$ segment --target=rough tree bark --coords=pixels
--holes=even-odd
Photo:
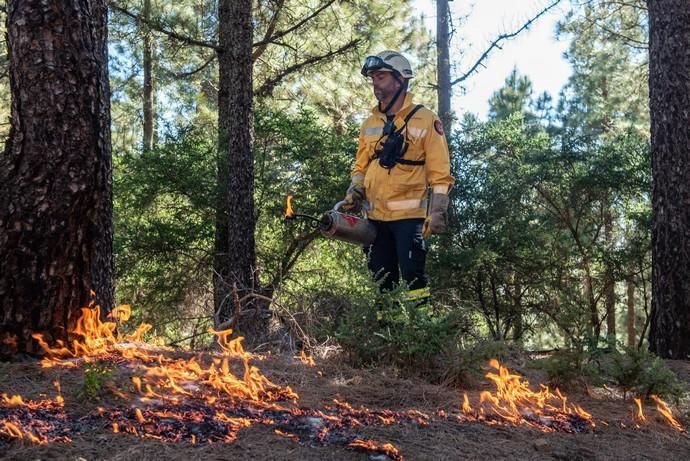
[[[653,190],[652,206],[653,210],[652,244],[653,248],[652,289],[652,308],[649,341],[651,351],[665,358],[685,359],[690,356],[690,3],[686,0],[648,0],[649,26],[649,77]]]
[[[252,34],[252,0],[221,0],[219,4],[219,152],[218,166],[219,202],[216,229],[216,246],[214,282],[214,301],[217,323],[223,324],[232,318],[232,322],[250,342],[257,343],[267,333],[269,316],[264,303],[252,303],[244,302],[237,306],[237,300],[248,299],[247,295],[258,287],[255,269],[255,223],[254,214],[253,141]]]
[[[513,339],[515,342],[519,342],[523,340],[525,327],[524,322],[524,308],[522,304],[522,286],[517,275],[514,271],[511,277],[512,277],[515,282],[514,292],[512,296],[513,306],[512,304]]]
[[[154,119],[154,102],[153,79],[153,40],[150,28],[145,22],[143,28],[143,91],[143,150],[148,151],[152,149],[154,142],[154,134],[155,130]],[[151,9],[151,0],[144,0],[144,4],[142,14],[147,21],[150,19]]]
[[[627,344],[630,349],[636,346],[635,319],[635,311],[634,298],[635,288],[632,276],[630,276],[627,281],[627,308],[626,312],[627,334]]]
[[[112,240],[112,169],[111,164],[109,87],[107,73],[107,6],[105,1],[77,2],[58,0],[52,2],[11,0],[7,2],[7,33],[10,65],[11,109],[11,129],[4,151],[0,156],[0,354],[38,351],[30,336],[32,332],[43,332],[53,339],[65,339],[82,307],[88,304],[93,290],[97,301],[107,311],[114,304]]]
[[[449,54],[450,40],[450,32],[449,28],[450,16],[448,0],[437,0],[437,38],[436,42],[437,54],[437,73],[438,87],[437,91],[438,109],[438,113],[443,125],[445,133],[451,134],[453,117],[451,105],[452,88],[451,83],[450,52]]]
[[[617,300],[616,296],[615,287],[616,282],[615,278],[613,265],[611,261],[606,259],[604,271],[604,301],[606,313],[607,337],[607,346],[611,349],[615,349],[616,345],[616,304]],[[612,207],[608,196],[602,205],[604,209],[604,238],[607,252],[612,250],[614,246],[613,231],[614,223]]]

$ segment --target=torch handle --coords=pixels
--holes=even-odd
[[[366,220],[367,217],[367,212],[370,208],[370,205],[365,201],[361,211],[362,215]],[[339,210],[346,202],[347,201],[343,200],[336,203],[333,208],[332,211],[339,212]]]
[[[334,205],[333,210],[334,211],[338,212],[340,207],[346,203],[346,201],[345,200],[341,200]]]

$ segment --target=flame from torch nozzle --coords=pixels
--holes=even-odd
[[[285,220],[292,220],[298,218],[304,218],[308,219],[312,222],[312,226],[317,227],[321,221],[321,218],[316,217],[301,213],[295,213],[292,207],[292,203],[293,195],[288,194],[286,201]]]
[[[285,219],[290,219],[294,218],[294,212],[292,208],[292,200],[293,196],[291,195],[287,195],[286,204]]]

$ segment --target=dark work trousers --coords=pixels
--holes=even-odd
[[[416,219],[405,219],[394,221],[370,221],[377,227],[377,235],[373,245],[363,248],[368,257],[368,266],[376,281],[380,283],[380,291],[389,291],[399,284],[400,276],[408,285],[409,291],[427,287],[427,277],[425,271],[425,265],[427,249],[422,233],[424,219],[418,218]]]

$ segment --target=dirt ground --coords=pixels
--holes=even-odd
[[[421,380],[400,378],[393,369],[352,369],[337,359],[319,361],[312,367],[293,357],[273,355],[253,362],[273,383],[292,388],[300,397],[293,406],[316,411],[332,404],[335,399],[349,403],[354,408],[364,407],[371,411],[386,410],[405,413],[412,409],[428,416],[424,423],[402,418],[391,424],[366,424],[350,426],[345,432],[349,436],[392,444],[405,460],[561,459],[566,460],[690,460],[690,436],[669,426],[657,413],[652,403],[646,403],[645,410],[648,420],[637,428],[633,417],[634,408],[631,400],[624,400],[611,389],[592,390],[588,393],[568,390],[568,401],[576,403],[593,415],[596,426],[576,433],[547,433],[531,427],[506,424],[495,425],[458,420],[463,392],[467,392],[471,402],[479,402],[479,392],[494,389],[490,383],[479,383],[471,389],[459,389],[429,384]],[[139,438],[130,434],[114,433],[110,425],[89,417],[97,413],[97,407],[131,407],[128,396],[117,391],[131,386],[127,375],[131,370],[127,363],[117,363],[112,378],[97,398],[84,398],[84,374],[81,368],[42,368],[36,360],[22,363],[0,363],[0,394],[22,395],[24,399],[54,398],[56,394],[55,381],[59,381],[65,401],[64,412],[72,419],[82,418],[84,427],[70,435],[72,442],[37,445],[0,435],[0,460],[190,460],[370,460],[383,461],[394,459],[384,454],[354,450],[341,443],[321,444],[298,442],[276,434],[272,424],[257,424],[240,429],[236,441],[211,443],[167,442]],[[690,363],[675,361],[669,365],[685,382],[690,382]],[[690,426],[690,410],[686,401],[674,408],[684,427]],[[510,369],[527,377],[534,388],[542,377],[533,369]]]

